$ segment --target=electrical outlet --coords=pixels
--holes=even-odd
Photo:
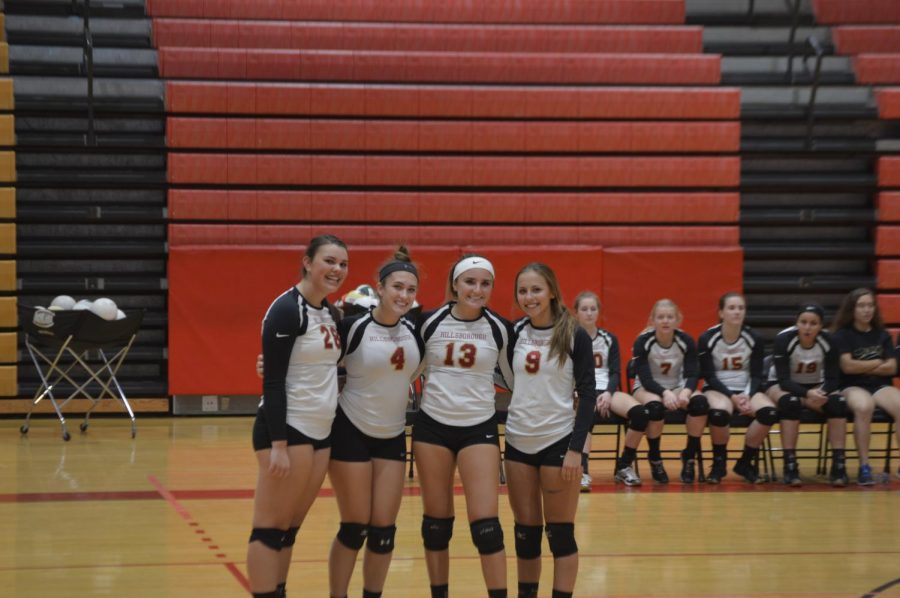
[[[219,396],[213,395],[209,396],[203,396],[202,399],[201,408],[203,412],[216,412],[219,410],[218,397]]]

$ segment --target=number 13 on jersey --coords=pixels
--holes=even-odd
[[[470,368],[474,365],[477,352],[476,344],[466,343],[459,346],[458,351],[456,349],[456,343],[452,342],[447,344],[444,365],[453,367],[456,363],[460,368]]]

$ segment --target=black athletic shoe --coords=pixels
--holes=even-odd
[[[648,462],[650,465],[652,478],[659,484],[665,484],[669,483],[669,479],[667,474],[664,468],[662,461],[652,461],[652,460]]]
[[[695,465],[693,457],[687,458],[683,450],[681,456],[682,464],[682,468],[680,477],[683,484],[693,484],[695,480]]]
[[[846,469],[843,463],[839,464],[833,464],[830,471],[829,478],[830,482],[833,487],[846,487],[849,483],[849,477],[847,474]]]
[[[802,486],[802,481],[799,475],[799,468],[797,462],[789,462],[784,465],[783,473],[784,483],[789,486],[798,487]]]
[[[714,456],[712,465],[709,473],[706,479],[707,483],[712,484],[718,484],[726,477],[727,473],[726,459],[720,457]]]
[[[738,474],[751,484],[756,484],[763,483],[765,480],[759,476],[758,468],[746,461],[739,459],[733,468],[734,473]]]

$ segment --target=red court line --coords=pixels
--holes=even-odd
[[[198,525],[190,521],[193,519],[189,512],[161,482],[153,475],[149,475],[147,479],[154,487],[162,498],[186,521],[193,526]],[[250,593],[250,586],[248,580],[232,561],[222,563],[229,572],[244,589],[246,592]],[[202,541],[212,543],[212,540],[203,531],[198,529],[196,533],[203,536]],[[227,558],[223,552],[216,555],[219,558]]]
[[[124,491],[17,493],[0,494],[0,503],[64,502],[126,500],[155,500],[162,498],[176,504],[181,500],[211,500],[252,499],[255,492],[251,489],[202,489],[168,490],[160,485],[156,491]],[[813,492],[863,492],[896,491],[900,486],[897,482],[867,487],[860,487],[852,484],[842,489],[835,489],[824,483],[811,483],[798,488],[786,486],[778,482],[754,485],[738,481],[717,485],[697,484],[689,485],[675,484],[661,485],[649,484],[634,488],[628,488],[609,483],[592,484],[592,493],[599,494],[620,493],[719,493],[752,492],[764,493],[777,492],[802,493]],[[417,486],[408,486],[403,489],[403,496],[421,496],[421,489]],[[330,488],[321,488],[318,497],[334,497],[334,491]],[[458,485],[454,487],[454,495],[464,495],[463,487]],[[501,486],[500,493],[507,494],[507,486]]]

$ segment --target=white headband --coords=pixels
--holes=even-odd
[[[472,256],[461,260],[455,267],[453,273],[453,280],[455,280],[463,273],[468,270],[478,268],[486,270],[494,277],[494,270],[490,261],[485,258],[477,256]]]

